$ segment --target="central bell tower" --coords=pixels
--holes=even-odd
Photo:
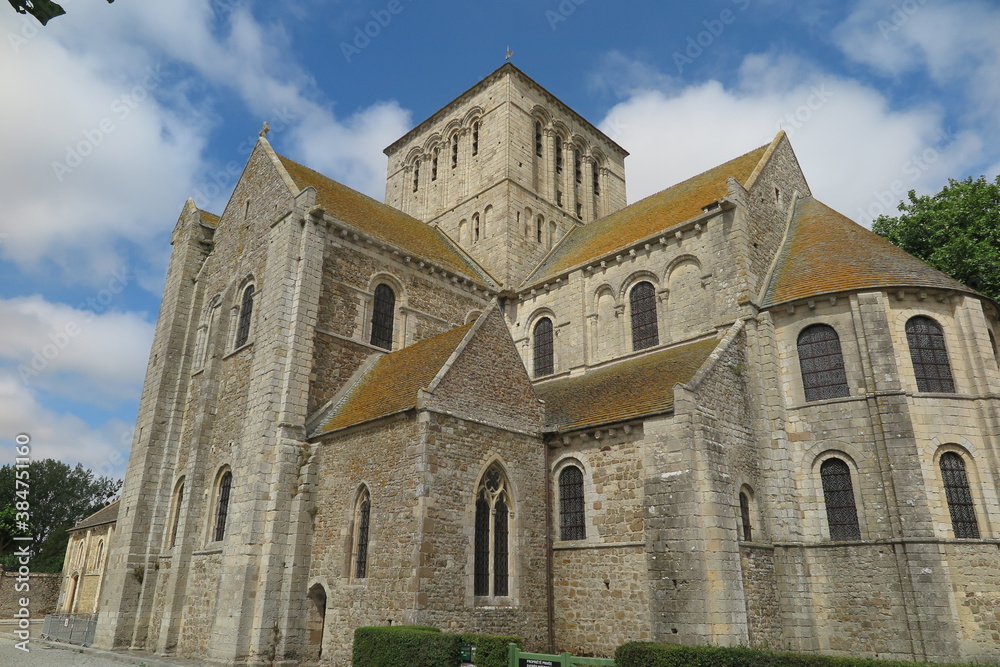
[[[613,213],[626,205],[624,159],[629,153],[510,63],[506,63],[388,147],[386,203],[443,231],[491,273],[508,290],[519,286],[555,243],[575,227]]]

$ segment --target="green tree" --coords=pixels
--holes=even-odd
[[[932,266],[994,300],[1000,300],[1000,175],[992,183],[983,176],[975,180],[970,177],[960,181],[949,179],[949,184],[935,195],[916,196],[913,190],[908,192],[909,202],[901,202],[897,209],[902,212],[897,218],[884,215],[875,220],[872,230],[895,245],[920,258]]]
[[[92,471],[78,464],[72,469],[68,464],[52,459],[31,462],[26,468],[19,471],[12,465],[0,466],[0,560],[7,568],[12,564],[11,555],[21,542],[13,540],[15,535],[31,534],[32,570],[58,572],[61,568],[68,535],[66,531],[78,522],[104,506],[117,495],[123,482],[107,477],[96,477]],[[19,502],[27,503],[29,519],[25,527],[16,520]],[[29,474],[18,488],[17,472]]]

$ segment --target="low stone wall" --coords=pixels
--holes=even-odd
[[[54,612],[57,606],[62,578],[62,574],[42,573],[31,573],[28,578],[28,590],[17,590],[16,586],[22,588],[25,582],[17,582],[18,573],[14,571],[4,571],[0,567],[0,620],[11,619],[21,608],[20,599],[26,597],[31,601],[28,606],[32,619],[41,619],[45,614]]]

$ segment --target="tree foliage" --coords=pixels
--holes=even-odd
[[[970,177],[960,181],[952,179],[937,195],[917,196],[912,189],[908,194],[909,202],[901,202],[898,208],[901,213],[898,217],[881,216],[874,222],[872,230],[892,243],[979,292],[995,300],[1000,300],[1000,175],[992,183],[983,176],[975,180]]]
[[[14,536],[25,534],[24,527],[31,536],[32,566],[33,571],[60,571],[68,538],[67,531],[78,522],[103,507],[119,493],[123,481],[105,477],[96,477],[92,471],[78,464],[73,469],[67,464],[51,458],[32,462],[24,469],[18,470],[12,465],[0,466],[0,553],[5,563],[20,543],[14,540]],[[26,526],[19,526],[17,512],[26,507],[30,518]],[[22,473],[22,484],[18,487],[17,472]],[[23,478],[24,471],[28,471],[27,479]],[[18,506],[19,502],[28,504]]]

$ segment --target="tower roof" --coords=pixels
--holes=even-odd
[[[799,200],[765,295],[762,307],[769,307],[799,299],[847,291],[876,288],[921,287],[958,290],[970,293],[974,291],[849,219],[812,197]]]
[[[620,151],[622,158],[628,156],[628,152],[599,129],[580,115],[554,95],[510,62],[506,62],[498,68],[478,82],[384,149],[386,155],[391,155],[401,146],[406,145],[411,137],[421,132],[424,128],[434,125],[448,116],[454,108],[473,95],[508,74],[516,76],[535,88],[546,96],[551,103],[559,107],[561,112],[573,118],[584,126],[589,128],[608,142],[609,146]]]
[[[769,147],[782,137],[780,133],[775,141],[650,196],[599,220],[571,230],[523,284],[528,286],[549,280],[577,266],[599,258],[684,222],[703,213],[703,207],[726,196],[728,192],[727,180],[731,177],[745,185],[764,157]]]

